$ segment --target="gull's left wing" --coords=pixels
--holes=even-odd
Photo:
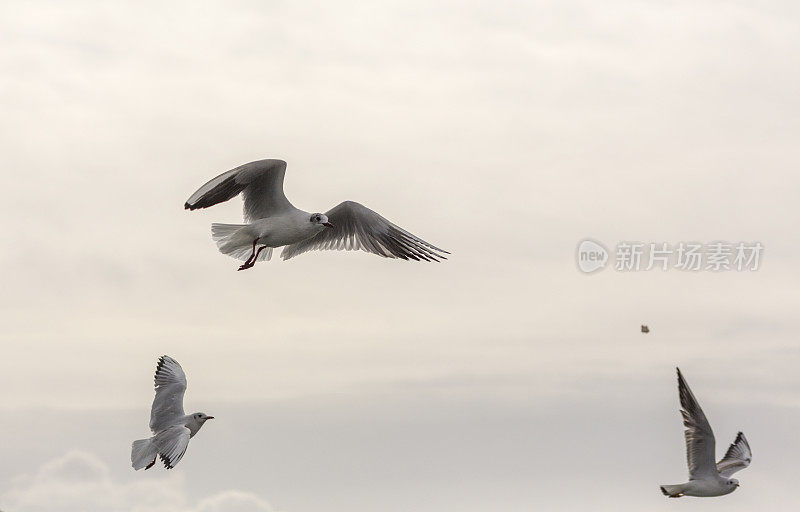
[[[274,159],[266,159],[248,163],[221,174],[200,187],[185,203],[184,208],[190,210],[205,208],[227,201],[241,193],[244,197],[244,216],[248,222],[289,211],[294,208],[285,196],[283,189],[284,178],[287,165],[285,161]]]
[[[685,428],[686,453],[690,480],[714,479],[717,475],[715,464],[715,439],[710,424],[679,369],[677,369],[680,402],[682,407],[681,411]]]
[[[167,469],[172,469],[181,459],[185,453],[191,436],[190,430],[186,427],[182,425],[174,425],[156,434],[153,441],[158,451],[158,454]]]

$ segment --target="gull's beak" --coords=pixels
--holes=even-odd
[[[324,226],[329,228],[333,228],[334,226],[333,224],[329,222],[327,222],[323,223]]]
[[[212,416],[208,416],[207,415],[206,420],[214,419],[214,417]]]
[[[741,485],[738,483],[734,485],[736,486],[734,487],[738,487],[737,488]]]

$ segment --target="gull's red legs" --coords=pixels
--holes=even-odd
[[[244,270],[253,266],[258,255],[256,251],[256,246],[258,239],[257,237],[253,242],[253,246],[251,255],[248,258],[238,269],[239,271]],[[260,248],[258,252],[260,252]]]
[[[261,247],[260,247],[256,253],[254,259],[253,257],[253,262],[251,266],[255,264],[256,261],[262,250],[266,249],[268,247],[265,245]]]

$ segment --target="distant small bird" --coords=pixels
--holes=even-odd
[[[644,333],[649,333],[650,331],[648,326],[646,325],[641,325],[641,332]]]
[[[710,497],[726,495],[734,491],[739,485],[738,479],[728,478],[736,472],[749,466],[752,458],[751,450],[743,433],[739,432],[723,458],[715,465],[715,438],[709,423],[679,369],[677,371],[679,392],[683,422],[686,427],[685,433],[689,479],[687,483],[675,485],[661,485],[660,489],[664,495],[673,498],[684,496]]]
[[[199,189],[186,201],[184,208],[190,210],[206,208],[228,200],[242,192],[244,199],[244,217],[247,224],[212,224],[212,237],[221,252],[244,262],[238,271],[253,267],[257,261],[267,260],[271,258],[273,248],[285,247],[280,255],[284,260],[311,250],[362,250],[385,257],[421,261],[438,261],[450,253],[432,245],[389,221],[377,213],[356,202],[346,201],[325,213],[310,213],[294,207],[284,195],[283,184],[287,163],[281,160],[267,159],[248,163],[217,176]]]
[[[158,455],[167,469],[172,469],[182,458],[188,446],[190,438],[196,434],[206,421],[215,418],[200,412],[186,415],[183,408],[183,400],[187,383],[185,374],[178,362],[165,354],[158,361],[155,376],[155,387],[156,395],[152,405],[150,427],[154,436],[148,439],[137,440],[132,443],[131,463],[135,470],[148,469],[154,465]]]

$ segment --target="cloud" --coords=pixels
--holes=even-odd
[[[195,510],[198,512],[266,512],[272,510],[267,502],[250,493],[234,490],[222,492],[201,501],[197,506]]]
[[[183,474],[143,475],[132,482],[119,482],[111,478],[108,466],[94,454],[81,451],[71,451],[45,463],[32,475],[22,475],[13,480],[11,489],[0,497],[0,507],[18,512],[181,512],[269,512],[273,510],[267,502],[255,494],[238,490],[226,490],[198,500],[188,496]]]

